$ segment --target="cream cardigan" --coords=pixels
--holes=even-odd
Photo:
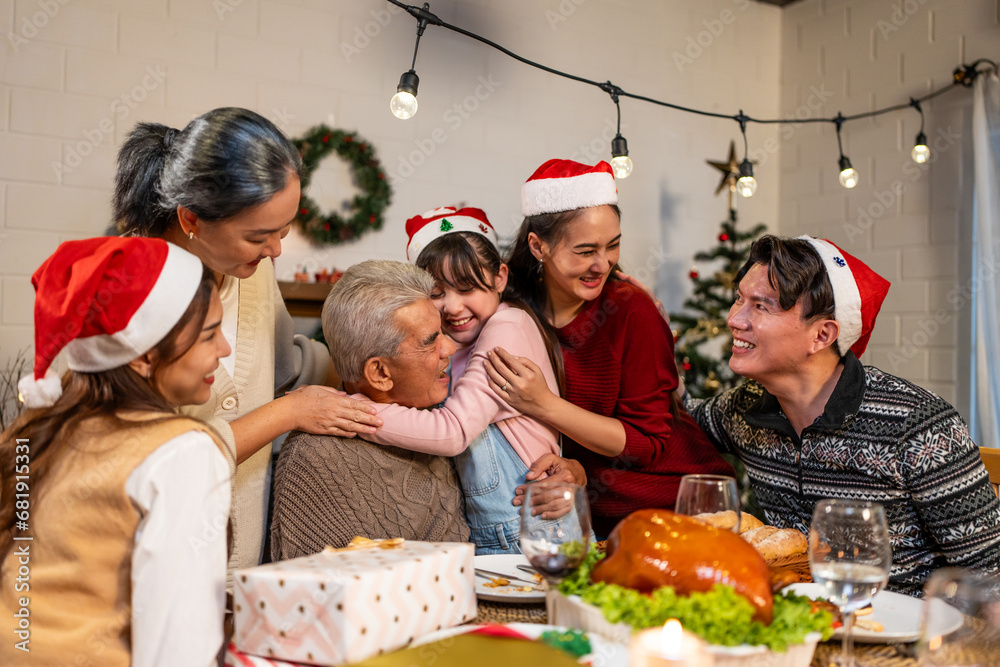
[[[184,414],[206,421],[220,434],[235,461],[235,442],[229,423],[298,386],[324,383],[330,355],[322,344],[294,334],[293,323],[280,296],[271,259],[263,259],[251,278],[240,280],[227,275],[219,292],[224,295],[231,290],[238,290],[237,339],[234,346],[235,363],[232,377],[221,363],[216,371],[210,399],[204,405],[183,407]],[[230,472],[233,478],[232,514],[234,537],[229,569],[252,567],[261,563],[271,480],[271,442]]]

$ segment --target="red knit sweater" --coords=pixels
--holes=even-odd
[[[578,459],[588,474],[588,489],[595,530],[600,535],[607,535],[617,522],[633,511],[646,508],[673,508],[680,479],[685,473],[733,474],[732,468],[724,461],[693,419],[679,405],[680,419],[670,415],[671,395],[678,385],[672,333],[652,302],[641,290],[623,282],[609,280],[599,298],[587,304],[572,322],[558,330],[565,366],[566,400],[589,411],[621,420],[627,436],[623,453],[612,458],[596,454],[565,437],[564,455]]]

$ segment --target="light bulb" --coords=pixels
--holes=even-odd
[[[926,135],[922,132],[917,135],[915,142],[915,145],[911,152],[911,157],[914,162],[922,164],[928,161],[930,157],[930,151],[927,145]]]
[[[626,155],[612,158],[611,165],[616,179],[624,179],[629,176],[633,168],[633,164],[630,158]]]
[[[839,178],[840,184],[844,187],[849,189],[855,187],[859,181],[859,176],[857,171],[853,168],[849,159],[845,156],[841,156],[839,163],[840,170]]]
[[[628,156],[627,140],[619,133],[613,138],[611,147],[612,157],[611,164],[615,179],[624,179],[629,176],[633,168],[633,164],[631,160]]]
[[[398,118],[404,120],[411,118],[417,112],[418,104],[416,97],[410,93],[405,91],[401,91],[396,93],[392,98],[390,104],[390,108],[393,114]]]
[[[841,171],[839,176],[839,180],[842,186],[846,188],[852,188],[857,185],[859,178],[857,171],[852,168],[848,168]]]
[[[419,78],[413,69],[411,69],[401,75],[396,94],[392,98],[390,102],[390,109],[397,118],[404,120],[411,118],[417,112],[418,106],[416,96],[419,83]]]
[[[756,192],[757,186],[757,182],[753,176],[748,176],[742,177],[737,181],[737,192],[744,197],[751,197]]]
[[[753,175],[752,163],[746,158],[741,163],[739,167],[740,177],[736,184],[736,189],[739,194],[744,197],[751,197],[756,191],[757,187],[757,183]]]

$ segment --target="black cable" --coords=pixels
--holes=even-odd
[[[425,4],[422,9],[397,0],[386,1],[401,8],[418,20],[418,43],[424,27],[428,24],[440,26],[483,43],[518,61],[546,72],[572,80],[594,86],[610,93],[617,107],[619,95],[689,113],[710,117],[734,120],[743,127],[748,122],[767,124],[830,122],[838,124],[838,142],[840,125],[844,122],[872,117],[910,107],[913,101],[876,110],[845,116],[838,112],[837,117],[827,118],[783,119],[759,119],[744,115],[741,110],[738,115],[729,115],[696,109],[628,92],[608,82],[602,83],[555,69],[519,55],[499,44],[477,34],[446,22],[429,12],[429,5]],[[960,85],[969,86],[979,74],[999,67],[993,60],[981,58],[968,65],[961,65],[955,69],[952,83],[915,100],[918,104],[932,99]],[[977,69],[983,62],[991,66],[983,71]],[[620,132],[620,107],[618,112]]]

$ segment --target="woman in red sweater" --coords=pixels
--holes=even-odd
[[[554,427],[566,436],[563,455],[580,460],[586,471],[595,533],[606,536],[618,521],[639,508],[673,508],[680,478],[691,473],[734,474],[701,430],[672,396],[678,384],[671,331],[650,298],[643,291],[614,277],[620,252],[621,232],[616,188],[611,167],[603,161],[592,167],[567,160],[551,160],[542,165],[522,187],[522,211],[525,217],[509,259],[510,277],[506,292],[530,305],[562,351],[565,398],[552,394],[533,361],[496,350],[490,354],[492,388],[515,408]]]

